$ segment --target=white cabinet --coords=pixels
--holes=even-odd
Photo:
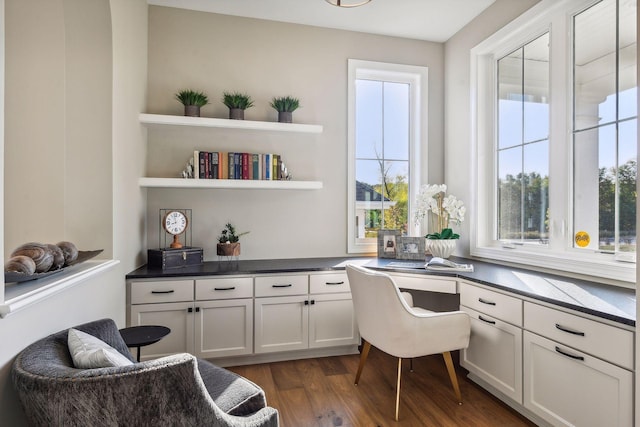
[[[197,357],[210,358],[251,354],[253,350],[253,279],[249,277],[223,277],[217,278],[197,279],[195,283],[196,292],[194,353]]]
[[[617,364],[633,364],[633,332],[540,305],[525,302],[524,365],[524,406],[554,426],[633,426],[633,372]]]
[[[256,277],[255,286],[255,353],[264,353],[358,344],[359,338],[346,273],[328,273],[326,274],[269,276]]]
[[[251,354],[253,349],[253,277],[218,277],[193,280],[177,280],[133,281],[128,284],[130,299],[129,326],[148,325],[160,325],[169,327],[172,332],[157,343],[147,347],[143,347],[141,360],[160,357],[165,355],[186,352],[205,358]]]
[[[310,274],[309,337],[309,348],[316,348],[359,344],[359,336],[350,289],[346,273],[340,273]]]
[[[141,348],[141,360],[151,359],[182,352],[191,352],[193,348],[193,333],[194,293],[193,280],[158,280],[156,281],[148,281],[132,282],[128,284],[129,290],[130,307],[128,324],[132,326],[149,325],[160,325],[171,328],[171,333],[158,342]]]
[[[516,298],[480,287],[461,282],[460,291],[461,309],[469,314],[471,321],[471,334],[469,347],[461,352],[461,365],[474,374],[516,402],[522,404],[522,329],[518,326],[522,325],[522,301]]]

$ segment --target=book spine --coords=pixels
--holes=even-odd
[[[228,169],[228,178],[230,179],[234,179],[234,175],[235,163],[234,161],[235,157],[233,152],[229,152],[228,157],[228,164],[229,162]]]
[[[234,153],[234,179],[241,179],[241,153]]]
[[[205,167],[204,178],[207,179],[210,177],[210,169],[211,167],[209,154],[208,152],[204,152],[203,154]]]
[[[265,179],[264,172],[264,154],[259,154],[259,160],[258,164],[259,172],[259,178],[260,180],[264,180]]]
[[[228,179],[228,169],[229,164],[228,161],[228,153],[226,152],[222,152],[221,151],[220,156],[222,160],[222,166],[221,179]]]
[[[278,159],[279,155],[275,155],[275,153],[272,158],[272,180],[277,180],[278,178]]]
[[[195,149],[193,156],[193,175],[194,179],[200,179],[199,172],[199,164],[200,166],[199,157],[199,151]]]
[[[247,153],[242,153],[242,179],[246,180],[249,179],[249,154]]]
[[[198,159],[199,169],[199,178],[204,179],[205,177],[205,158],[204,160],[205,153],[200,151],[201,152],[198,152],[199,161]]]
[[[257,154],[252,154],[252,180],[256,180],[260,179],[259,170],[259,155]]]
[[[212,174],[211,178],[214,179],[218,179],[219,167],[219,157],[217,152],[213,152],[211,153],[212,157]]]
[[[265,160],[264,164],[265,172],[265,180],[271,180],[271,162],[272,162],[271,158],[271,154],[265,154]]]

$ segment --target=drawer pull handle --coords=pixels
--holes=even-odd
[[[489,305],[496,306],[496,304],[495,302],[486,300],[482,298],[478,298],[478,301],[481,303]]]
[[[557,329],[570,334],[581,336],[585,336],[585,333],[583,332],[572,330],[562,326],[561,325],[556,323],[555,326]]]
[[[341,285],[345,283],[344,281],[341,281],[337,282],[325,282],[326,285]]]
[[[233,287],[214,287],[214,291],[219,291],[234,290],[236,289],[235,286],[231,286]]]
[[[285,288],[292,287],[292,284],[275,284],[271,286],[274,288]]]
[[[556,352],[570,358],[577,360],[584,361],[584,357],[582,356],[573,355],[561,350],[557,345],[555,348],[555,350]]]
[[[169,290],[165,291],[151,291],[151,294],[167,294],[174,293],[174,290]]]
[[[495,325],[496,323],[496,321],[489,320],[482,317],[484,316],[480,315],[478,316],[479,320],[480,320],[487,323]]]

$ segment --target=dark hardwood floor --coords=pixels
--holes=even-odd
[[[535,425],[465,377],[467,372],[458,365],[458,352],[451,353],[454,359],[464,403],[458,406],[441,354],[415,359],[413,363],[414,372],[409,372],[409,360],[403,361],[399,422],[394,421],[396,370],[398,360],[372,347],[358,386],[353,385],[360,355],[352,355],[233,367],[229,369],[255,382],[265,390],[269,405],[279,410],[281,427],[396,426],[467,426],[472,427],[533,426]]]

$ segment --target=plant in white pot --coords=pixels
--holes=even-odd
[[[466,210],[464,203],[452,195],[445,195],[447,189],[446,185],[431,185],[427,184],[422,186],[416,200],[417,207],[415,213],[415,220],[416,224],[420,224],[427,214],[430,221],[429,228],[432,231],[426,235],[426,245],[433,256],[444,258],[448,258],[455,249],[456,241],[460,238],[459,234],[453,232],[451,225],[455,224],[459,225],[463,221]]]
[[[278,112],[278,122],[287,123],[292,123],[292,113],[300,107],[299,99],[289,96],[283,97],[274,97],[269,105],[273,108]]]
[[[236,233],[235,227],[229,221],[225,226],[218,238],[217,248],[217,256],[240,256],[240,244],[239,240],[241,236],[250,233],[248,232]]]
[[[189,116],[200,117],[200,108],[203,106],[208,104],[208,99],[207,95],[202,92],[186,89],[187,90],[182,90],[175,95],[176,99],[184,105],[184,115]]]
[[[224,92],[222,101],[229,109],[229,119],[244,120],[244,110],[248,109],[254,105],[254,101],[252,99],[249,95],[238,92]]]

